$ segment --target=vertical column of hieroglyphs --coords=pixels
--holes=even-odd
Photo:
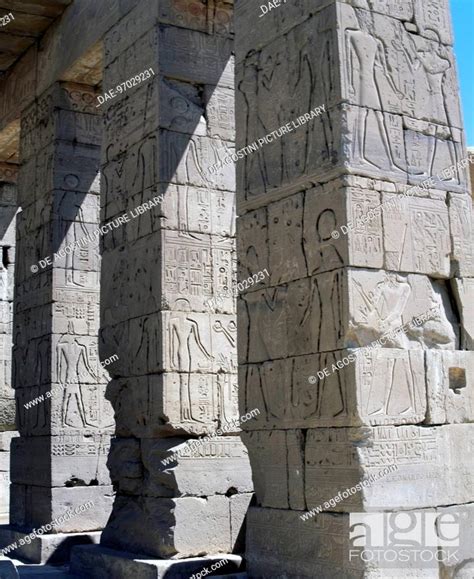
[[[17,165],[11,163],[1,162],[0,167],[0,256],[2,260],[0,267],[0,428],[0,523],[8,522],[9,516],[10,445],[12,437],[16,435],[15,428],[15,410],[14,391],[11,384],[12,328],[13,277],[15,254],[15,216],[17,211],[16,188]]]
[[[117,429],[108,466],[118,493],[111,519],[103,533],[102,543],[158,557],[180,557],[233,551],[252,491],[248,456],[232,421],[238,418],[237,398],[235,302],[230,296],[209,304],[213,297],[231,292],[234,281],[235,179],[231,168],[216,181],[207,168],[234,145],[231,7],[227,2],[144,2],[125,18],[105,38],[104,92],[134,78],[132,87],[104,103],[105,126],[102,221],[109,222],[122,218],[122,224],[104,238],[101,314],[101,356],[117,353],[119,360],[109,368],[114,379],[109,386],[109,397],[115,409]],[[197,438],[214,433],[221,434],[206,442]]]
[[[100,529],[106,522],[112,503],[112,494],[106,462],[113,421],[112,409],[105,399],[105,381],[98,358],[99,300],[99,245],[97,231],[99,216],[99,174],[101,119],[95,108],[96,94],[88,86],[56,83],[36,100],[22,115],[20,150],[21,160],[18,181],[18,200],[21,210],[17,219],[17,257],[15,273],[13,379],[16,400],[17,426],[21,436],[12,442],[11,499],[11,523],[23,527],[40,526],[89,501],[95,504],[56,527],[56,532],[80,531]]]
[[[447,504],[465,517],[455,520],[465,547],[457,563],[445,556],[439,567],[459,564],[468,557],[466,521],[472,520],[473,483],[474,379],[472,298],[474,289],[470,198],[466,175],[466,158],[447,0],[354,1],[314,0],[282,4],[263,16],[253,0],[236,2],[236,147],[237,151],[284,127],[237,163],[238,257],[244,278],[266,267],[271,276],[243,295],[238,304],[240,412],[261,407],[262,415],[246,424],[244,440],[249,450],[258,506],[249,511],[248,559],[251,577],[360,577],[363,569],[394,566],[416,568],[415,555],[407,562],[349,559],[349,512],[407,510],[415,523],[414,511],[434,507],[439,514]],[[438,577],[438,561],[432,557],[428,572],[417,569],[414,576]],[[434,542],[432,536],[427,550],[443,552],[448,542]],[[319,507],[327,513],[301,518],[307,511]],[[381,479],[367,484],[368,475],[377,475],[387,467]],[[370,535],[381,545],[383,527]]]

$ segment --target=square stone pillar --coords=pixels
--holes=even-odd
[[[271,275],[238,298],[240,413],[255,407],[265,409],[258,418],[245,425],[244,440],[249,450],[258,506],[250,509],[246,553],[250,577],[454,577],[455,567],[473,556],[467,521],[473,521],[474,369],[470,305],[474,293],[471,208],[448,0],[355,1],[317,0],[282,3],[259,20],[260,8],[253,0],[236,1],[236,150],[244,151],[237,167],[238,253],[242,279],[267,268]],[[412,550],[408,561],[348,559],[355,514],[407,511],[408,522],[417,522],[430,510],[443,515],[448,504],[460,531],[461,548],[455,565],[449,557],[421,564]],[[449,549],[438,534],[429,544],[432,553]],[[309,510],[321,507],[322,514],[300,518]],[[379,475],[386,466],[389,470],[366,486],[368,475]],[[391,529],[383,526],[372,537]]]
[[[21,165],[18,180],[18,203],[21,209],[17,219],[17,258],[15,271],[13,377],[15,391],[17,427],[21,436],[13,441],[11,463],[11,524],[14,529],[31,530],[51,523],[59,518],[50,533],[74,533],[101,530],[109,516],[113,498],[106,462],[114,420],[111,406],[105,399],[106,378],[98,357],[99,301],[99,236],[94,234],[99,222],[99,177],[101,118],[95,106],[96,94],[89,86],[56,83],[28,108],[22,116],[20,144]],[[31,556],[19,550],[18,556]],[[2,532],[2,544],[8,541]]]
[[[11,384],[12,334],[13,290],[15,251],[15,228],[17,207],[16,190],[17,164],[2,162],[0,166],[0,251],[2,260],[0,266],[0,524],[8,523],[9,519],[10,446],[12,438],[18,435],[15,429],[15,402],[14,391]]]
[[[105,122],[102,222],[108,223],[124,218],[125,222],[104,238],[101,281],[101,356],[117,352],[120,359],[109,367],[113,378],[107,393],[114,406],[117,426],[109,462],[112,479],[118,492],[111,518],[101,538],[102,545],[154,558],[177,559],[231,552],[239,548],[242,525],[252,489],[247,452],[238,435],[238,420],[235,299],[230,295],[235,285],[235,179],[232,167],[216,180],[208,170],[220,155],[234,147],[231,5],[225,2],[144,2],[124,18],[105,38],[104,94],[129,79],[142,78],[135,86],[103,103]],[[100,570],[91,570],[84,550],[78,550],[73,569],[99,576]],[[205,559],[192,559],[180,566],[180,573],[200,571],[206,564]],[[107,564],[110,574],[117,572],[106,550],[97,557],[98,569]],[[225,292],[228,297],[208,303]],[[208,442],[197,439],[210,435]]]

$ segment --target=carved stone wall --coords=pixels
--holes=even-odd
[[[20,149],[21,161],[18,182],[18,199],[21,210],[17,219],[17,241],[18,255],[15,272],[13,383],[15,389],[17,426],[21,436],[12,443],[11,524],[21,528],[32,528],[47,524],[68,510],[92,501],[95,505],[56,526],[55,532],[90,531],[100,529],[108,518],[113,498],[106,462],[110,436],[114,422],[112,410],[105,398],[106,380],[98,359],[99,293],[99,241],[93,234],[98,225],[99,209],[99,175],[101,119],[96,110],[96,92],[85,85],[55,83],[28,108],[22,116]],[[90,242],[82,243],[90,235]]]
[[[103,239],[100,356],[119,355],[109,369],[113,378],[106,393],[114,406],[117,427],[108,464],[117,493],[112,516],[102,535],[102,544],[163,559],[232,552],[236,547],[252,489],[247,451],[237,435],[238,424],[226,431],[227,425],[238,418],[235,300],[229,296],[217,307],[208,304],[212,298],[233,290],[235,279],[235,181],[232,170],[215,180],[207,169],[220,152],[234,147],[231,6],[224,2],[192,3],[146,2],[131,12],[105,37],[105,67],[103,84],[104,92],[151,68],[139,86],[103,104],[105,123],[102,171],[103,223],[128,215],[125,223]],[[209,442],[195,441],[199,436],[216,434]]]
[[[1,254],[0,275],[0,416],[0,523],[8,523],[9,517],[10,444],[13,437],[17,435],[15,431],[15,407],[14,392],[11,381],[12,331],[13,295],[15,250],[15,225],[17,208],[16,189],[16,183],[17,165],[1,163],[0,170],[0,250]]]
[[[453,509],[472,521],[473,484],[474,402],[472,320],[467,308],[473,297],[472,207],[467,178],[467,162],[460,110],[448,2],[444,0],[363,1],[312,0],[283,4],[256,23],[257,7],[252,0],[240,0],[236,6],[237,150],[324,105],[325,113],[275,138],[238,162],[238,253],[242,278],[267,267],[271,276],[243,294],[238,304],[241,413],[257,406],[265,411],[245,426],[244,440],[249,450],[258,506],[249,510],[247,553],[250,577],[392,577],[392,565],[349,561],[349,513],[377,511],[399,512],[456,505]],[[388,466],[395,468],[382,479],[304,521],[300,516]],[[430,577],[455,577],[449,563],[426,571],[411,560],[407,572]],[[464,561],[473,555],[463,552]]]

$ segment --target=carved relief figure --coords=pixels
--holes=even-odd
[[[335,270],[312,278],[311,283],[311,294],[306,312],[301,324],[302,326],[309,321],[310,325],[315,324],[317,329],[315,331],[318,351],[337,350],[339,341],[342,336],[343,304],[343,272],[340,270]]]
[[[383,168],[368,160],[366,154],[366,145],[370,108],[375,116],[383,146],[392,171],[400,172],[401,168],[396,165],[391,149],[389,136],[382,110],[382,101],[377,79],[378,70],[381,69],[392,90],[402,100],[403,95],[396,86],[392,77],[388,64],[384,46],[381,40],[376,37],[373,14],[366,10],[355,10],[360,29],[346,29],[346,47],[348,59],[349,91],[356,99],[360,107],[355,130],[356,137],[354,157],[357,162],[370,164],[378,169]]]
[[[411,293],[411,287],[402,277],[393,273],[387,272],[383,281],[378,283],[374,291],[367,294],[362,286],[357,280],[353,280],[363,304],[360,308],[364,321],[360,328],[357,328],[357,333],[361,330],[360,334],[363,341],[368,343],[385,334],[398,329],[403,326],[402,316]],[[408,348],[408,338],[404,332],[398,332],[387,338],[386,346]]]
[[[445,98],[444,87],[447,80],[447,74],[451,67],[451,62],[449,56],[449,49],[441,44],[438,33],[434,31],[430,31],[430,35],[434,35],[436,42],[435,46],[433,42],[427,43],[425,47],[418,49],[417,54],[420,61],[425,71],[429,90],[431,111],[433,109],[434,117],[439,123],[447,126],[442,130],[447,130],[451,138],[453,136],[448,115],[448,110]],[[435,161],[439,144],[437,139],[432,139],[430,149],[430,162],[429,175],[433,174],[433,168]],[[447,141],[450,159],[452,164],[456,165],[458,161],[458,157],[455,145],[452,141]],[[459,178],[454,180],[459,182]]]
[[[288,39],[288,50],[285,56],[285,65],[289,58],[288,54],[294,54],[294,60],[290,63],[292,94],[291,104],[280,107],[278,115],[277,125],[272,126],[271,130],[276,129],[284,125],[291,119],[295,119],[311,110],[315,106],[312,101],[316,92],[315,87],[316,81],[314,68],[314,57],[312,53],[312,42],[305,38],[305,35],[293,34]],[[284,166],[284,173],[283,178],[289,179],[306,173],[310,153],[309,142],[309,135],[312,128],[312,123],[307,123],[297,131],[279,139],[282,147],[282,162]]]
[[[288,48],[285,41],[280,41],[277,46],[273,44],[262,51],[260,55],[258,78],[258,103],[263,105],[258,108],[259,127],[262,131],[257,137],[262,137],[275,130],[288,121],[287,112],[284,108],[284,102],[274,99],[274,95],[288,82],[289,75],[288,64]],[[282,179],[283,168],[282,163],[271,163],[271,171],[267,171],[269,157],[283,160],[283,139],[279,138],[272,143],[261,147],[266,171],[264,175],[266,188],[279,185]],[[268,103],[273,101],[275,106],[269,107]]]
[[[191,375],[193,366],[209,367],[211,356],[204,345],[200,332],[198,323],[186,313],[191,311],[189,303],[186,299],[180,299],[175,301],[175,306],[185,310],[184,314],[180,313],[170,318],[170,353],[171,365],[179,372],[181,409],[181,419],[187,421],[203,422],[194,416],[193,409],[191,386]]]
[[[334,243],[331,233],[337,229],[337,221],[335,212],[331,209],[325,209],[318,217],[316,223],[316,233],[318,241],[318,249],[316,254],[316,258],[318,265],[311,271],[312,275],[322,268],[325,270],[334,269],[343,265],[344,261],[340,253]]]
[[[81,389],[81,383],[88,374],[92,383],[96,382],[97,378],[90,362],[88,349],[86,345],[80,342],[80,339],[75,335],[73,322],[68,323],[68,334],[63,335],[58,342],[56,347],[57,355],[57,374],[58,380],[64,387],[64,392],[62,414],[62,424],[69,426],[78,426],[75,416],[75,406],[83,423],[79,426],[96,426],[89,423],[84,404],[83,395]]]
[[[323,48],[320,55],[318,70],[321,80],[318,85],[322,88],[324,96],[324,102],[329,103],[333,97],[331,88],[334,86],[335,82],[333,77],[335,69],[333,59],[333,30],[321,32],[324,37],[323,44]],[[334,134],[331,114],[325,114],[320,117],[324,134],[325,148],[321,151],[323,156],[323,160],[333,160],[332,157],[338,153],[334,146]]]
[[[386,415],[391,416],[401,416],[416,411],[418,402],[414,374],[409,354],[405,357],[391,357],[384,355],[380,352],[374,352],[370,372],[365,372],[369,382],[366,411],[368,416]]]

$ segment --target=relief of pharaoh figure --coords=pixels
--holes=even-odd
[[[354,161],[371,165],[378,169],[384,168],[367,159],[365,151],[368,129],[369,114],[371,110],[376,119],[380,136],[386,156],[389,162],[391,171],[400,173],[402,169],[396,165],[391,149],[389,134],[387,129],[382,111],[382,101],[380,88],[378,82],[378,72],[381,70],[388,83],[398,98],[402,99],[404,95],[396,86],[390,71],[384,46],[381,40],[375,34],[374,16],[370,11],[360,9],[355,11],[359,24],[360,29],[346,29],[346,48],[348,61],[349,91],[356,100],[359,106],[355,131]]]
[[[393,273],[387,272],[383,281],[379,282],[373,292],[366,293],[364,289],[358,281],[353,280],[364,305],[360,309],[364,319],[363,323],[359,324],[355,330],[360,345],[367,345],[385,334],[392,333],[387,339],[386,347],[408,348],[409,342],[405,332],[395,332],[403,326],[402,316],[411,293],[411,286],[400,276]]]

